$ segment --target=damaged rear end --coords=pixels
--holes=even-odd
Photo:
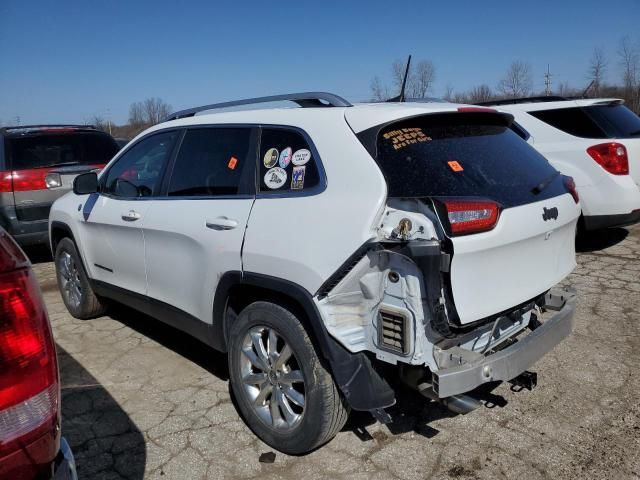
[[[441,401],[457,412],[472,410],[474,402],[461,395],[488,381],[512,381],[571,333],[574,297],[572,291],[557,286],[575,267],[574,237],[580,209],[572,180],[559,174],[547,161],[511,130],[512,116],[482,109],[462,108],[458,111],[418,115],[378,125],[356,133],[359,139],[376,162],[388,183],[387,205],[373,229],[373,238],[351,257],[318,291],[315,300],[329,333],[350,352],[369,352],[382,362],[398,365],[402,378],[430,398]]]

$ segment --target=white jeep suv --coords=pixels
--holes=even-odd
[[[50,232],[60,290],[69,312],[79,319],[103,314],[108,301],[118,301],[174,326],[228,354],[231,383],[241,415],[263,441],[285,453],[305,453],[328,441],[343,427],[350,409],[369,411],[379,420],[389,422],[399,377],[429,398],[463,414],[480,404],[466,393],[487,382],[514,380],[571,332],[574,294],[555,286],[575,268],[574,235],[581,208],[571,179],[561,175],[511,129],[512,116],[491,109],[450,104],[355,104],[328,93],[303,93],[211,105],[179,112],[133,139],[99,174],[88,173],[76,178],[73,191],[57,201],[50,212]],[[302,107],[246,110],[246,105],[288,99]],[[222,107],[244,106],[245,110],[208,113]]]
[[[551,164],[563,173],[573,177],[580,196],[583,214],[582,225],[587,231],[608,227],[631,225],[640,221],[640,118],[624,106],[621,99],[566,99],[562,97],[534,97],[528,98],[488,102],[481,105],[491,105],[514,116],[516,122],[528,132],[527,141],[548,159]]]

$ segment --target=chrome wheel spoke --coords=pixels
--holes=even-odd
[[[270,364],[274,363],[278,356],[277,347],[277,335],[274,329],[269,329],[267,347],[267,353],[269,358]]]
[[[289,386],[284,386],[282,390],[285,396],[295,404],[300,407],[304,407],[305,403],[305,399],[303,394],[302,394],[296,390]]]
[[[251,334],[251,338],[254,350],[259,360],[264,366],[263,370],[268,370],[269,366],[269,362],[268,357],[263,341],[261,332],[254,332]]]
[[[283,422],[282,416],[279,409],[278,402],[276,397],[277,393],[277,388],[273,387],[270,401],[269,405],[270,409],[272,424],[275,427],[279,427]]]
[[[284,373],[279,377],[280,383],[290,385],[294,383],[301,383],[305,380],[303,380],[302,371],[298,370],[288,372]]]
[[[292,351],[288,344],[285,344],[285,345],[282,351],[281,351],[274,364],[274,368],[278,370],[281,370],[282,368],[290,358],[292,354]]]
[[[281,390],[282,389],[277,389],[276,400],[281,411],[284,416],[286,422],[290,427],[294,424],[299,417],[293,410],[287,399]]]
[[[268,371],[268,366],[264,364],[261,360],[256,354],[251,347],[243,349],[243,353],[250,362],[253,367],[258,370],[263,371]]]
[[[265,401],[267,397],[271,392],[272,388],[269,382],[265,382],[260,385],[260,390],[257,396],[254,401],[255,406],[261,406],[265,404]]]
[[[269,380],[265,373],[256,373],[254,374],[249,374],[243,377],[243,382],[248,385],[262,385]]]

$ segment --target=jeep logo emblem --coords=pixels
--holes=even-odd
[[[557,207],[553,207],[549,209],[545,207],[543,207],[543,212],[542,217],[544,221],[547,221],[551,219],[556,220],[557,220],[558,216],[558,211]]]

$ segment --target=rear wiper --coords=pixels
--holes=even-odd
[[[531,189],[531,194],[532,192],[535,196],[536,195],[540,193],[550,184],[555,180],[560,173],[559,171],[555,171],[552,176],[551,176],[535,186]]]

